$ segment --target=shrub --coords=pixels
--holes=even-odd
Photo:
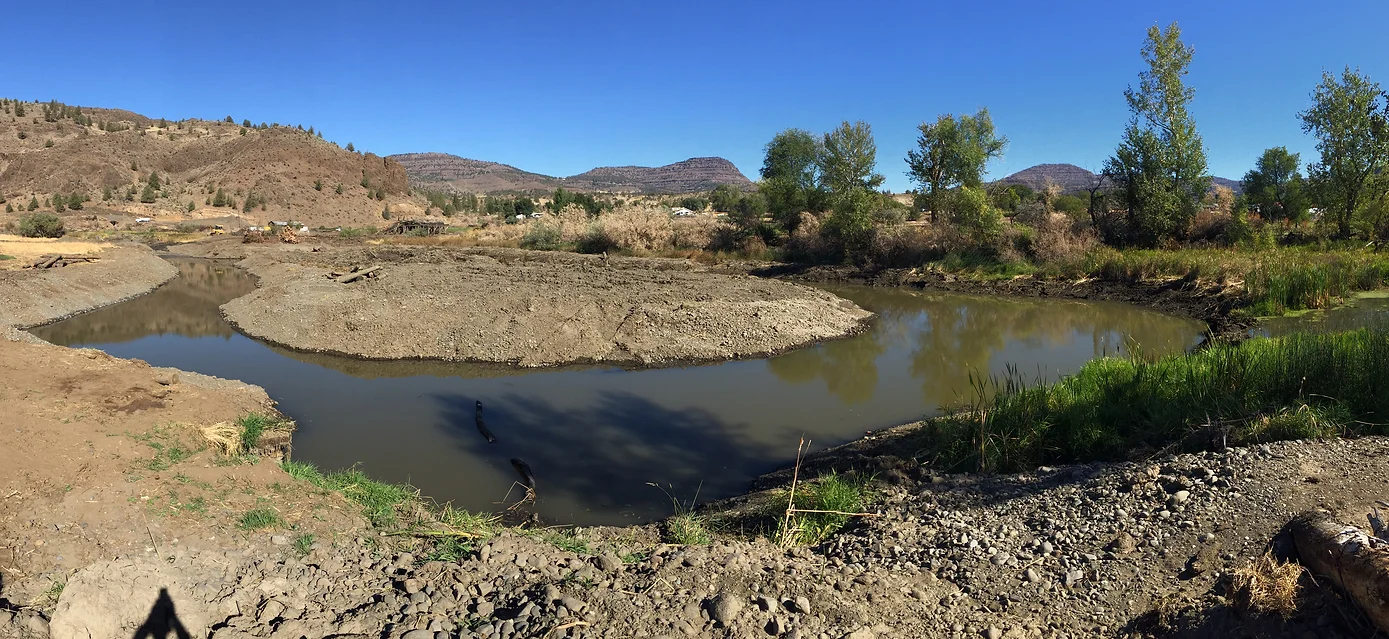
[[[335,193],[339,195],[343,195],[344,189],[343,185],[340,183],[336,185],[335,192]]]
[[[621,248],[608,234],[601,224],[593,224],[577,242],[575,250],[580,253],[595,254],[614,252]]]
[[[34,213],[20,217],[19,233],[25,237],[38,237],[53,238],[62,237],[65,233],[63,222],[57,215],[50,213]]]
[[[957,227],[975,243],[979,245],[989,244],[998,237],[1002,229],[1002,217],[1000,212],[989,203],[988,196],[983,190],[969,187],[961,187],[954,195],[950,215],[951,223]]]
[[[544,221],[531,226],[521,241],[521,246],[528,249],[549,251],[558,250],[562,247],[562,231],[558,226]]]
[[[45,140],[44,145],[45,148],[50,148],[54,146],[54,142],[51,138]]]
[[[671,217],[667,212],[655,208],[641,207],[614,211],[604,216],[601,220],[603,230],[613,242],[624,249],[647,252],[665,249],[671,247],[674,234]]]
[[[722,227],[731,228],[726,224],[711,216],[697,216],[672,220],[672,244],[675,249],[705,249],[709,248],[717,231]]]

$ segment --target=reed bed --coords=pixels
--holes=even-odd
[[[1218,344],[1202,351],[1152,360],[1109,358],[1092,361],[1075,374],[1051,384],[1026,385],[1018,375],[973,380],[980,399],[956,413],[930,421],[922,434],[924,451],[938,465],[955,470],[1016,471],[1044,464],[1123,459],[1171,450],[1191,450],[1276,440],[1387,433],[1389,429],[1380,422],[1389,417],[1389,327],[1379,326],[1333,334],[1297,334],[1283,338],[1250,340],[1237,345]]]
[[[1367,251],[1349,250],[1322,251],[1304,248],[1282,248],[1254,252],[1235,249],[1136,250],[1123,251],[1104,248],[1089,252],[1079,260],[1053,265],[1047,270],[1056,275],[1128,281],[1166,277],[1197,277],[1210,281],[1240,285],[1249,304],[1248,313],[1261,316],[1280,315],[1289,311],[1330,307],[1355,293],[1389,286],[1389,255]]]

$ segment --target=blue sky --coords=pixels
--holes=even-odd
[[[1188,81],[1197,91],[1192,110],[1206,142],[1213,174],[1238,179],[1265,147],[1286,145],[1310,162],[1314,146],[1295,120],[1323,71],[1355,66],[1389,86],[1389,54],[1383,29],[1389,22],[1389,3],[1383,0],[1090,2],[720,2],[352,2],[124,3],[119,10],[68,0],[60,18],[41,2],[6,6],[7,22],[30,27],[9,30],[0,75],[0,95],[126,108],[157,117],[245,118],[320,127],[330,139],[382,154],[430,150],[502,162],[550,175],[570,175],[601,165],[659,165],[695,156],[725,156],[755,180],[765,142],[779,130],[794,126],[822,133],[846,119],[870,122],[879,146],[879,168],[894,191],[909,188],[903,160],[921,121],[987,106],[1011,146],[989,170],[994,178],[1043,162],[1068,162],[1097,170],[1112,151],[1128,116],[1121,92],[1143,68],[1139,53],[1147,26],[1178,21],[1196,53]]]

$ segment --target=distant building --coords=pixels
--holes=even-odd
[[[693,210],[683,207],[677,207],[672,209],[672,215],[678,217],[687,217],[697,215]]]

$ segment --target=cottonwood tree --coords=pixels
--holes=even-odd
[[[1325,211],[1325,220],[1334,226],[1339,237],[1350,236],[1352,220],[1364,202],[1368,182],[1373,177],[1389,168],[1389,96],[1369,77],[1347,67],[1339,80],[1331,73],[1324,72],[1322,81],[1313,92],[1313,106],[1299,114],[1304,131],[1316,135],[1320,161],[1309,166],[1310,183]]]
[[[986,162],[1001,157],[1007,144],[1007,138],[997,136],[987,108],[982,108],[974,116],[966,115],[956,117],[950,114],[939,115],[935,123],[923,123],[918,126],[919,135],[916,149],[909,151],[906,160],[909,168],[907,175],[921,187],[922,202],[929,208],[932,224],[938,220],[938,215],[951,201],[950,190],[963,186],[978,188],[981,184]]]
[[[1212,181],[1207,172],[1207,161],[1203,141],[1187,108],[1194,96],[1194,90],[1184,85],[1182,78],[1187,74],[1194,50],[1182,42],[1178,25],[1174,23],[1163,29],[1156,26],[1148,28],[1147,41],[1141,53],[1149,69],[1140,73],[1139,88],[1128,87],[1124,94],[1132,116],[1114,156],[1107,160],[1103,172],[1117,187],[1127,207],[1125,242],[1152,246],[1165,239],[1184,236]]]
[[[854,257],[862,253],[872,239],[873,213],[879,199],[875,190],[884,182],[884,177],[876,171],[876,145],[869,125],[861,121],[850,123],[845,121],[833,131],[824,135],[818,162],[821,182],[827,189],[832,205],[832,212],[822,228],[822,234],[839,243],[846,257]]]
[[[876,145],[873,138],[870,125],[862,121],[852,123],[845,121],[833,131],[824,135],[818,160],[821,184],[827,188],[831,196],[838,198],[854,192],[875,190],[883,183],[884,177],[876,172]]]
[[[1300,156],[1280,146],[1266,149],[1257,161],[1255,168],[1247,172],[1242,180],[1243,191],[1249,203],[1264,219],[1300,221],[1307,213],[1307,201],[1303,192],[1303,178],[1300,172]]]
[[[822,210],[825,205],[825,194],[820,184],[818,160],[821,152],[821,143],[808,131],[792,128],[778,133],[765,147],[764,161],[760,174],[762,179],[758,189],[766,200],[769,212],[788,232],[793,232],[798,224],[800,212]]]

